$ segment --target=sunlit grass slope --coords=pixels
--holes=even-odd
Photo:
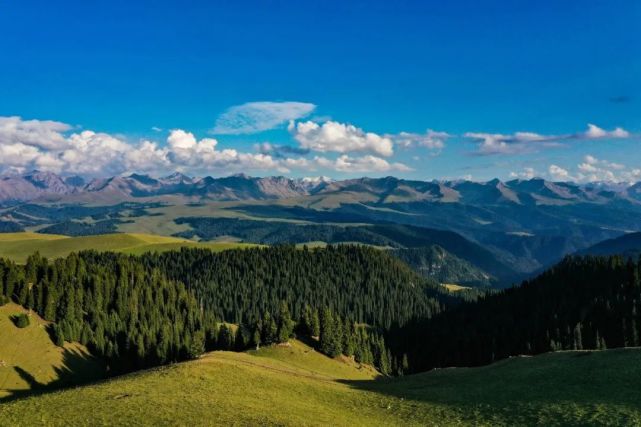
[[[11,303],[0,307],[0,400],[21,395],[28,391],[54,385],[68,385],[104,377],[104,365],[96,359],[90,356],[86,348],[76,343],[66,343],[64,348],[57,347],[51,340],[46,330],[46,322],[33,313],[30,314],[30,325],[22,329],[15,326],[10,317],[19,313],[29,313],[24,308]]]
[[[637,391],[641,372],[641,350],[635,349],[594,352],[565,352],[532,357],[514,358],[481,368],[446,369],[395,379],[372,380],[373,372],[359,368],[352,361],[323,359],[302,343],[294,342],[291,347],[280,346],[247,353],[214,352],[194,361],[151,370],[92,385],[19,400],[0,405],[0,420],[9,425],[250,425],[510,425],[628,425],[641,423],[641,397]]]
[[[138,254],[150,251],[161,251],[174,250],[183,247],[200,247],[218,251],[232,248],[254,246],[249,244],[229,242],[211,242],[201,243],[179,238],[146,234],[130,233],[121,233],[92,236],[72,237],[42,234],[26,232],[27,233],[12,233],[0,234],[0,257],[5,257],[18,262],[24,262],[28,256],[37,251],[42,255],[48,258],[64,257],[72,252],[91,249],[103,251],[113,251],[134,254]]]
[[[451,292],[455,292],[467,289],[470,289],[470,287],[463,286],[456,284],[449,284],[451,283],[445,284],[440,284],[444,287],[449,291]]]

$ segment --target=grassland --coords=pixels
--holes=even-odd
[[[51,340],[46,330],[47,322],[40,318],[36,314],[30,313],[30,326],[21,329],[15,326],[9,317],[19,313],[28,313],[24,308],[11,303],[0,307],[0,400],[20,395],[30,391],[53,386],[64,386],[102,377],[104,373],[104,367],[101,362],[90,356],[86,348],[76,343],[66,343],[64,348],[57,347]]]
[[[641,349],[610,350],[597,352],[561,352],[532,357],[513,358],[486,367],[446,369],[401,378],[373,380],[374,372],[345,359],[332,360],[318,354],[302,343],[294,341],[291,346],[278,346],[245,353],[213,352],[197,360],[138,373],[83,387],[17,400],[0,405],[0,420],[7,425],[352,425],[631,425],[641,423],[641,397],[637,391],[641,370]]]
[[[457,284],[443,283],[441,285],[451,292],[455,292],[463,290],[470,289],[470,287],[462,286]]]
[[[91,236],[76,237],[42,234],[29,232],[11,233],[0,234],[0,257],[4,257],[17,262],[24,262],[28,256],[37,251],[42,255],[50,259],[65,256],[72,252],[91,249],[103,251],[112,251],[133,254],[139,254],[151,251],[165,251],[178,249],[182,247],[199,247],[219,251],[233,248],[255,246],[255,245],[232,242],[196,242],[180,238],[134,233],[122,233]]]

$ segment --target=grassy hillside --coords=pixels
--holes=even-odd
[[[215,242],[199,243],[180,238],[134,233],[124,233],[77,237],[69,237],[65,236],[25,232],[0,234],[0,256],[19,262],[24,262],[28,256],[37,251],[42,255],[48,258],[63,257],[72,252],[91,249],[103,251],[111,251],[135,254],[151,251],[165,251],[187,247],[197,247],[208,248],[216,251],[240,247],[255,246],[253,245],[230,242]]]
[[[56,347],[45,330],[46,322],[34,314],[30,314],[30,325],[22,329],[15,326],[10,317],[19,313],[28,313],[25,309],[11,303],[0,307],[0,400],[21,395],[28,391],[49,386],[59,386],[85,382],[91,379],[101,378],[104,373],[104,365],[90,355],[85,347],[75,343],[66,343],[64,348]]]
[[[10,425],[155,425],[174,424],[197,425],[493,425],[583,425],[587,424],[620,425],[641,423],[641,398],[637,392],[637,380],[641,375],[641,349],[610,350],[598,352],[562,352],[533,357],[514,358],[481,368],[442,369],[423,374],[394,379],[372,380],[373,372],[358,368],[353,362],[323,358],[301,343],[293,342],[292,347],[280,346],[248,353],[214,352],[194,361],[151,370],[88,386],[19,400],[0,405],[0,418]]]

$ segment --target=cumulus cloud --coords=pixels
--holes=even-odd
[[[388,157],[393,154],[393,142],[391,138],[374,133],[365,131],[353,125],[341,123],[333,121],[327,121],[321,124],[311,121],[292,123],[289,126],[289,130],[292,135],[299,143],[301,147],[307,149],[319,152],[336,152],[340,153],[359,152],[368,152]]]
[[[593,124],[588,124],[588,129],[582,134],[585,138],[589,139],[612,138],[628,138],[630,135],[630,133],[620,127],[616,127],[613,131],[607,131]]]
[[[570,175],[569,171],[557,165],[553,164],[548,167],[548,172],[552,179],[556,181],[571,181],[576,180]]]
[[[605,130],[593,124],[589,124],[586,131],[572,134],[552,135],[546,135],[530,132],[517,132],[513,134],[484,133],[476,132],[469,132],[464,134],[465,137],[470,139],[477,144],[477,149],[475,153],[479,155],[485,155],[510,154],[514,155],[534,152],[546,147],[557,147],[562,146],[567,142],[574,140],[584,140],[605,139],[628,138],[632,135],[623,128],[618,127],[610,131]]]
[[[3,144],[21,144],[48,149],[56,149],[64,147],[67,142],[62,133],[71,129],[70,125],[56,121],[44,120],[23,120],[19,117],[14,116],[10,117],[0,117],[0,135]]]
[[[593,182],[637,182],[641,177],[641,169],[637,168],[630,168],[620,163],[612,162],[603,159],[599,159],[591,155],[586,155],[581,162],[577,165],[574,173],[555,165],[550,165],[548,173],[551,178],[560,181]]]
[[[41,121],[23,121],[17,117],[2,121],[5,127],[0,127],[0,172],[23,172],[30,169],[37,169],[68,174],[78,174],[88,176],[103,176],[134,172],[162,173],[172,170],[201,173],[223,173],[247,171],[275,171],[286,173],[295,170],[329,169],[334,171],[350,173],[365,172],[404,171],[411,170],[401,163],[394,163],[373,155],[358,157],[342,155],[335,159],[316,157],[312,159],[294,155],[307,154],[308,150],[302,148],[274,145],[267,143],[258,145],[255,152],[243,152],[229,148],[219,149],[218,140],[211,138],[198,139],[193,133],[180,129],[171,130],[164,145],[148,140],[132,142],[113,135],[87,130],[72,132],[70,126],[60,123]]]
[[[630,171],[626,171],[626,166],[619,163],[610,162],[606,160],[599,159],[591,155],[586,155],[583,162],[577,166],[578,171],[577,176],[577,181],[624,181],[630,179]]]
[[[211,131],[216,134],[250,134],[272,129],[284,124],[292,120],[297,120],[305,117],[312,113],[316,108],[315,104],[299,102],[251,102],[231,107],[218,117],[214,129]]]
[[[204,171],[211,169],[230,169],[234,170],[257,169],[276,169],[280,166],[271,156],[259,153],[244,153],[231,149],[217,150],[217,140],[210,138],[197,140],[193,134],[179,129],[172,130],[168,136],[166,146],[162,147],[155,142],[143,140],[133,144],[119,137],[89,130],[69,134],[71,127],[63,123],[33,120],[25,121],[15,117],[0,118],[0,169],[21,172],[30,169],[40,169],[54,172],[95,176],[114,175],[127,172],[155,172],[177,169]]]
[[[408,149],[408,148],[421,147],[426,148],[434,154],[439,154],[445,146],[445,141],[452,136],[446,132],[441,132],[428,129],[426,133],[422,134],[415,133],[401,132],[395,135],[386,135],[390,138],[400,147]]]
[[[525,179],[527,180],[535,178],[538,175],[538,173],[534,168],[530,167],[526,167],[520,172],[510,172],[510,178]]]

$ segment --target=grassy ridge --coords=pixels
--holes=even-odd
[[[326,425],[560,425],[583,425],[587,424],[620,425],[641,423],[641,398],[637,392],[637,381],[641,376],[641,349],[612,350],[597,352],[562,352],[533,357],[512,358],[486,367],[447,369],[394,379],[372,380],[373,373],[347,360],[317,360],[322,357],[300,342],[293,342],[291,347],[280,346],[247,353],[214,352],[198,360],[134,374],[98,384],[15,401],[0,406],[0,418],[11,425],[49,424],[54,425]]]
[[[25,232],[0,234],[0,257],[4,257],[17,262],[24,262],[28,256],[37,251],[45,257],[50,258],[64,257],[70,253],[91,249],[102,251],[111,251],[136,254],[152,251],[165,251],[178,249],[182,247],[200,247],[218,251],[233,248],[253,246],[256,245],[230,242],[213,242],[201,243],[179,238],[136,233],[122,233],[91,236],[73,237]]]
[[[10,318],[19,313],[29,313],[25,309],[15,304],[11,303],[0,307],[0,399],[21,394],[39,388],[55,385],[68,385],[102,377],[104,372],[104,366],[101,362],[90,356],[86,348],[78,343],[65,343],[65,347],[61,348],[54,345],[45,329],[47,323],[34,313],[30,313],[30,325],[22,329],[15,326]]]

